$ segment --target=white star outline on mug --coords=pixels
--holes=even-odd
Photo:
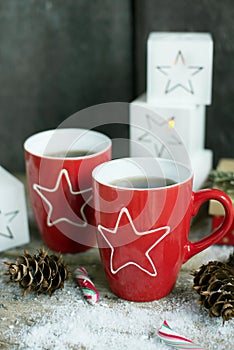
[[[85,206],[91,201],[92,197],[92,195],[91,194],[88,198],[80,208],[80,213],[83,220],[83,222],[82,223],[78,223],[71,220],[65,217],[62,217],[57,219],[53,221],[51,221],[51,217],[53,210],[53,206],[51,202],[47,199],[45,195],[42,194],[40,190],[47,192],[52,193],[57,191],[61,182],[63,176],[65,176],[65,178],[71,194],[74,195],[81,195],[84,193],[91,192],[93,188],[84,189],[86,190],[77,191],[73,191],[71,182],[69,176],[68,172],[66,169],[62,169],[59,174],[55,185],[54,188],[49,188],[42,186],[38,184],[33,184],[33,188],[42,199],[48,206],[49,208],[47,218],[47,226],[51,227],[52,226],[57,224],[61,222],[66,222],[72,225],[79,227],[87,227],[88,223],[84,210]]]
[[[103,238],[109,246],[111,250],[110,261],[110,267],[112,274],[116,274],[122,269],[127,267],[128,266],[133,265],[152,277],[156,277],[158,273],[153,261],[149,255],[150,251],[160,243],[165,237],[169,235],[171,231],[170,226],[165,226],[154,229],[147,231],[140,232],[136,229],[131,216],[127,208],[123,207],[119,213],[114,229],[110,229],[105,227],[100,224],[98,226],[98,230],[102,236]],[[114,234],[118,231],[119,225],[121,218],[124,213],[125,213],[132,228],[134,233],[138,236],[142,236],[157,232],[165,229],[165,233],[152,244],[146,251],[144,255],[145,255],[151,266],[153,270],[153,273],[146,269],[140,265],[133,261],[130,261],[124,264],[116,269],[114,269],[113,264],[114,251],[115,249],[105,235],[106,234],[102,231],[106,231],[109,233]]]

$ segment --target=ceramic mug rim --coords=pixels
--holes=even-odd
[[[174,160],[162,158],[152,157],[124,157],[126,158],[121,158],[108,161],[97,166],[92,172],[92,177],[94,181],[111,189],[117,189],[127,191],[156,191],[163,190],[180,186],[188,182],[193,180],[194,175],[192,169],[180,162]],[[119,179],[119,177],[117,177],[113,180],[106,181],[101,178],[101,175],[107,170],[106,167],[112,167],[112,164],[119,169],[122,169],[121,164],[122,163],[133,162],[152,162],[152,159],[160,163],[164,166],[166,166],[170,163],[177,167],[180,167],[184,173],[183,175],[183,179],[179,181],[175,181],[176,183],[168,186],[166,185],[158,187],[142,188],[138,188],[133,186],[131,187],[126,187],[112,184],[111,181],[115,181]],[[129,177],[126,174],[125,178]]]
[[[44,159],[57,160],[61,160],[72,161],[77,160],[88,159],[96,157],[106,152],[112,146],[112,142],[110,138],[104,134],[100,132],[88,129],[82,128],[62,128],[58,129],[51,129],[42,131],[34,134],[30,136],[25,140],[24,145],[24,150],[30,154]],[[48,155],[43,152],[55,133],[68,134],[77,133],[77,136],[96,137],[96,141],[98,139],[103,142],[102,149],[91,154],[84,155],[75,157],[75,156],[70,157],[65,155],[65,157]],[[39,143],[37,142],[43,138],[44,138],[44,142],[42,144],[44,150],[37,150],[34,142]]]

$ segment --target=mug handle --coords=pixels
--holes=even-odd
[[[233,207],[231,199],[223,192],[217,189],[204,189],[197,192],[193,192],[193,199],[192,216],[195,216],[197,214],[200,207],[205,201],[213,199],[219,201],[222,205],[225,211],[225,216],[222,224],[216,230],[206,237],[196,242],[192,242],[188,241],[184,248],[185,248],[185,253],[183,263],[184,263],[192,257],[207,248],[221,239],[229,229],[231,227],[233,220]]]

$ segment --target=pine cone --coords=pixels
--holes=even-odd
[[[20,286],[24,290],[23,295],[24,297],[28,291],[35,291],[38,295],[42,293],[52,295],[56,289],[60,289],[64,287],[64,282],[68,277],[68,271],[67,267],[63,264],[62,259],[62,255],[49,255],[44,249],[40,249],[37,254],[31,255],[26,251],[24,251],[24,255],[18,257],[15,263],[9,262],[5,262],[6,265],[8,265],[8,270],[5,274],[10,276],[10,281],[14,282],[18,282]]]
[[[193,281],[194,283],[193,288],[200,296],[198,303],[210,310],[209,311],[209,317],[217,317],[221,316],[223,320],[223,325],[227,321],[234,317],[234,252],[229,258],[227,262],[211,261],[208,264],[200,266],[199,270],[193,272],[194,279]]]

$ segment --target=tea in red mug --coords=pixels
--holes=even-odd
[[[126,158],[109,161],[96,167],[93,172],[93,190],[96,226],[97,226],[97,240],[101,259],[110,288],[118,296],[124,299],[141,302],[150,301],[162,298],[169,294],[174,286],[182,264],[196,254],[218,241],[227,231],[232,223],[233,217],[232,203],[226,194],[216,189],[206,189],[196,192],[192,192],[193,174],[189,168],[172,160],[152,158]],[[208,236],[196,242],[190,242],[188,238],[191,219],[198,211],[202,203],[211,199],[215,199],[223,205],[225,212],[225,217],[221,226]]]

